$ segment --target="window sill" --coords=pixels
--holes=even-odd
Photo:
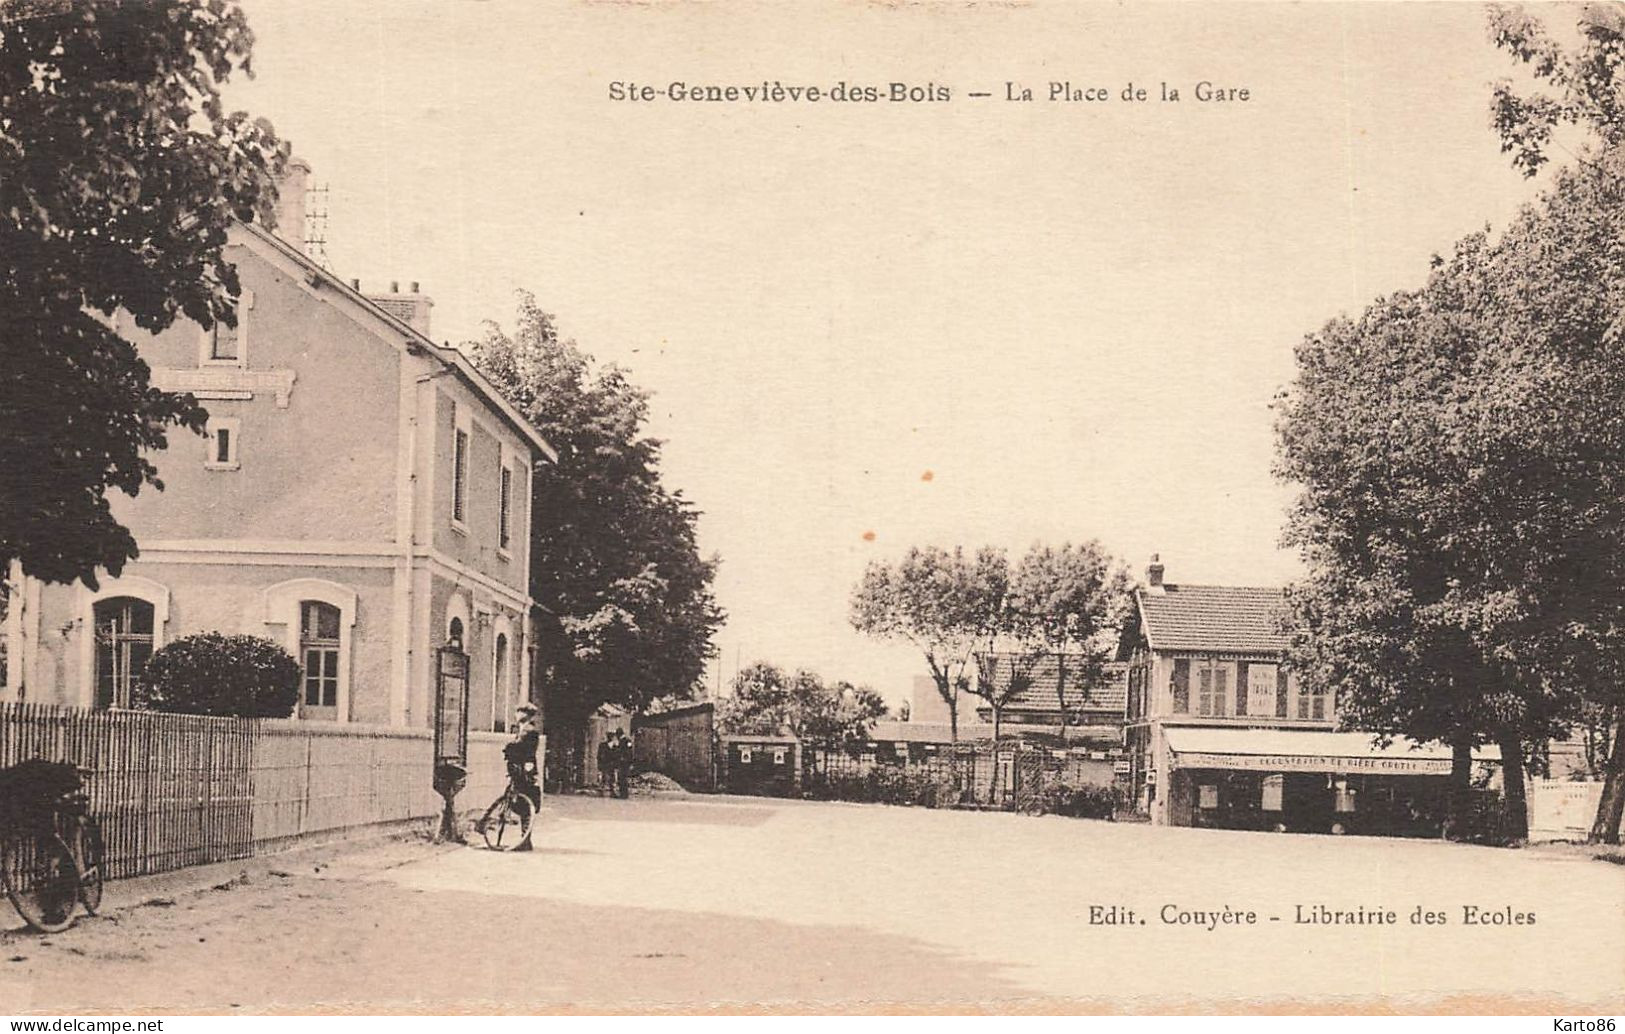
[[[450,527],[453,532],[465,537],[469,536],[469,529],[465,523],[453,518],[450,522]]]
[[[512,556],[510,550],[500,547],[498,547],[496,551],[498,558],[504,561],[512,561]]]
[[[221,463],[209,462],[204,464],[205,470],[216,471],[235,471],[240,469],[240,462]]]

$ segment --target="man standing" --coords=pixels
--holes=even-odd
[[[615,764],[616,792],[621,799],[629,798],[629,782],[633,758],[633,745],[624,729],[618,732],[614,756]]]
[[[606,735],[605,739],[600,742],[597,749],[597,764],[599,776],[599,787],[601,795],[607,795],[614,792],[615,752],[615,738],[613,733]]]

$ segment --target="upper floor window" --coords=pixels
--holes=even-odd
[[[205,465],[208,469],[221,470],[235,470],[240,466],[238,453],[240,437],[240,424],[236,418],[211,418],[208,424],[208,455]]]
[[[1331,717],[1330,694],[1325,686],[1300,687],[1297,703],[1297,715],[1298,719],[1325,720]]]
[[[1228,664],[1211,660],[1204,663],[1198,673],[1199,684],[1198,713],[1203,716],[1215,717],[1229,715],[1227,706],[1230,669]]]
[[[223,320],[216,322],[211,332],[210,359],[218,361],[238,361],[238,328],[227,326]]]
[[[114,707],[127,708],[131,706],[131,691],[154,650],[154,605],[144,600],[120,596],[97,601],[93,607],[95,647],[95,707],[102,709]]]
[[[305,600],[300,602],[300,652],[303,675],[300,709],[301,716],[311,718],[336,718],[339,684],[340,632],[341,615],[338,607],[317,600]]]
[[[224,320],[217,320],[209,330],[203,332],[200,354],[200,365],[245,365],[246,357],[248,312],[254,304],[253,291],[243,290],[236,303],[235,310],[235,325],[228,326]]]
[[[468,475],[470,436],[469,432],[459,427],[455,433],[453,462],[454,466],[453,479],[452,520],[459,524],[466,523],[467,515]]]
[[[1176,658],[1173,663],[1171,682],[1172,711],[1176,714],[1188,714],[1190,710],[1190,660],[1185,658]]]
[[[512,469],[505,463],[500,470],[499,499],[499,548],[505,551],[509,549],[511,544],[511,522],[513,475]]]

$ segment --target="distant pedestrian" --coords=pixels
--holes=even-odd
[[[609,734],[604,740],[599,743],[597,750],[597,763],[599,775],[599,787],[601,795],[606,795],[614,792],[615,752],[615,745],[614,734]]]
[[[630,790],[629,783],[633,758],[633,745],[623,729],[618,733],[614,756],[616,789],[618,797],[625,799],[629,797]]]

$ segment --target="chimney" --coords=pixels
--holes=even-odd
[[[275,224],[272,228],[277,235],[304,254],[305,248],[305,225],[307,182],[311,169],[308,163],[297,157],[290,157],[277,183],[278,197],[275,209]]]
[[[400,281],[390,281],[390,291],[386,294],[367,294],[367,298],[393,316],[408,324],[420,334],[427,338],[430,333],[430,311],[433,305],[432,299],[420,292],[420,284],[415,281],[410,283],[410,292],[400,293]]]
[[[1160,594],[1165,591],[1163,581],[1165,568],[1160,561],[1160,554],[1152,554],[1146,570],[1146,579],[1149,590],[1153,593]]]

